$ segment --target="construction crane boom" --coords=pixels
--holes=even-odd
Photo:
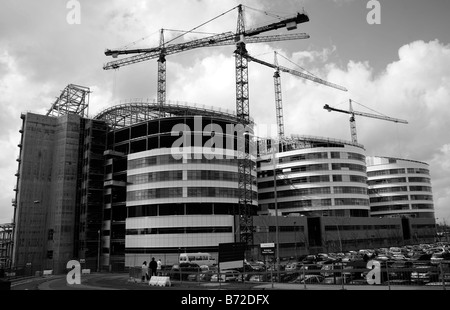
[[[289,73],[293,75],[301,77],[312,81],[321,84],[334,88],[344,91],[349,91],[345,87],[329,82],[314,76],[281,66],[277,66],[277,65],[266,62],[262,60],[257,59],[247,54],[245,57],[251,61],[257,62],[258,63],[275,69],[278,70]]]
[[[164,55],[169,55],[197,48],[206,47],[232,45],[236,44],[236,35],[231,32],[208,37],[178,44],[170,44],[165,47]],[[116,57],[119,55],[132,54],[139,54],[134,56],[133,56],[106,63],[103,68],[104,70],[117,69],[123,66],[141,62],[157,58],[160,56],[161,50],[160,46],[155,48],[127,50],[106,50],[105,55]],[[246,40],[247,43],[258,43],[290,40],[305,39],[310,38],[310,36],[304,33],[297,34],[279,35],[263,36],[251,37]]]
[[[355,111],[352,112],[331,107],[327,104],[323,108],[331,112],[332,111],[340,112],[344,113],[357,115],[362,116],[379,119],[399,123],[407,124],[409,123],[405,120],[399,119],[381,115],[371,114],[363,112]]]
[[[334,111],[349,114],[351,115],[350,119],[350,123],[352,142],[358,143],[357,142],[357,137],[355,119],[355,115],[356,115],[373,118],[398,123],[409,124],[406,120],[389,117],[388,116],[372,114],[363,112],[355,111],[353,110],[352,105],[352,101],[350,98],[349,103],[350,108],[349,110],[345,110],[339,109],[332,107],[327,104],[325,104],[323,108],[327,110],[328,110],[328,112]]]

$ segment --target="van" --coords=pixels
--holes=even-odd
[[[207,253],[203,253],[197,252],[199,253],[184,253],[180,254],[179,260],[180,264],[183,263],[191,263],[196,264],[200,266],[211,266],[216,265],[216,261],[214,257],[211,254]]]

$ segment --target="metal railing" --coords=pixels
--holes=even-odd
[[[432,286],[436,289],[446,290],[450,288],[450,261],[442,261],[437,263],[423,262],[393,261],[381,261],[378,266],[373,266],[373,261],[356,261],[352,262],[338,263],[320,265],[316,264],[299,264],[295,270],[282,270],[278,273],[274,270],[235,272],[211,270],[202,270],[198,268],[182,269],[171,269],[167,265],[160,275],[169,277],[174,283],[189,283],[193,285],[200,285],[210,282],[220,283],[233,282],[237,285],[245,285],[247,290],[253,287],[258,288],[258,284],[269,284],[269,288],[282,283],[286,289],[300,287],[306,289],[313,286],[325,289],[329,286],[334,286],[335,289],[349,289],[357,287],[361,289],[370,289],[374,287],[389,290],[400,287],[410,287],[414,286],[418,289],[422,288],[426,289]],[[135,279],[135,282],[141,282],[141,267],[132,267],[129,271],[130,278]],[[367,267],[372,264],[373,269]]]

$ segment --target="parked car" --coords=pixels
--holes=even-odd
[[[269,280],[269,278],[267,274],[254,274],[250,276],[248,280],[250,282],[268,282]]]
[[[412,257],[411,255],[410,260],[413,261],[430,261],[432,254],[429,254],[421,252],[416,252]]]
[[[220,277],[218,273],[214,273],[211,277],[210,281],[213,282],[231,282],[238,281],[239,277],[240,277],[241,273],[236,270],[225,270],[220,272]]]
[[[408,282],[411,280],[411,270],[412,272],[413,263],[409,261],[396,261],[389,266],[389,280],[402,280]]]
[[[298,262],[293,262],[288,264],[287,264],[285,268],[285,271],[292,271],[299,270],[301,268],[302,264]]]
[[[308,275],[302,276],[304,275],[299,275],[295,280],[288,282],[291,283],[310,284],[318,284],[322,282],[324,278],[323,276],[319,275]]]
[[[173,279],[180,280],[180,274],[182,280],[187,280],[189,275],[192,274],[198,274],[201,269],[199,265],[198,264],[190,263],[180,263],[182,264],[177,264],[173,265],[170,271],[170,274]]]
[[[201,273],[200,273],[199,277],[199,281],[210,281],[212,276],[214,273],[214,271],[210,270],[206,271],[205,271]]]
[[[415,271],[411,272],[411,281],[415,283],[420,283],[424,284],[425,283],[434,282],[438,281],[439,277],[439,273],[436,267],[435,267],[428,265],[419,265],[415,267],[416,269]]]
[[[450,252],[436,252],[431,256],[430,261],[433,264],[439,264],[440,262],[445,260],[446,261],[450,260]]]
[[[317,262],[317,258],[316,255],[308,255],[301,261],[305,264],[313,264]]]
[[[341,285],[344,280],[344,284],[349,283],[350,281],[350,277],[346,277],[344,274],[344,277],[339,276],[333,277],[335,276],[331,276],[325,277],[321,283],[324,284],[332,284]]]

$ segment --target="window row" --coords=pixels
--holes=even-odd
[[[332,166],[332,170],[344,170],[357,171],[366,172],[366,166],[362,165],[353,164],[345,163],[333,163]]]
[[[210,197],[233,198],[239,198],[240,196],[240,191],[239,189],[231,188],[209,187],[188,187],[187,191],[188,197]],[[257,196],[257,192],[253,191],[252,194],[252,200],[256,200]]]
[[[283,186],[296,184],[309,183],[313,183],[330,182],[330,176],[328,175],[323,175],[321,176],[311,176],[296,178],[291,178],[279,179],[276,181],[276,185],[279,186]],[[262,182],[258,183],[258,189],[274,187],[272,186],[274,185],[273,181],[264,181],[266,182]]]
[[[215,180],[226,181],[237,182],[239,181],[239,177],[238,173],[234,172],[219,171],[207,170],[188,170],[187,173],[188,180]]]
[[[361,161],[365,163],[366,159],[364,155],[356,153],[350,152],[331,152],[330,154],[332,159],[340,158],[341,159],[348,159],[357,160]]]
[[[156,182],[171,181],[179,181],[183,180],[183,170],[177,170],[175,171],[166,171],[152,172],[143,174],[128,176],[127,183],[134,184],[140,184]],[[187,180],[208,180],[223,181],[238,182],[238,174],[235,172],[220,171],[202,170],[187,170]]]
[[[371,206],[371,212],[379,212],[392,211],[409,210],[409,204],[395,204],[397,205],[379,206]]]
[[[408,191],[408,187],[406,186],[399,186],[395,187],[379,188],[373,189],[369,189],[368,193],[370,194],[368,195],[387,193],[404,192]]]
[[[146,205],[132,206],[128,207],[128,218],[136,217],[157,216],[180,215],[233,215],[238,213],[238,204],[216,203],[172,203],[170,204],[162,204]]]
[[[368,199],[350,198],[336,198],[334,199],[336,207],[337,206],[342,205],[352,205],[365,206],[369,206],[369,201]]]
[[[433,199],[434,198],[430,195],[409,195],[411,196],[405,195],[399,195],[397,196],[393,196],[375,197],[371,197],[370,200],[371,203],[387,202],[394,201],[398,201],[417,200],[427,200],[432,201]]]
[[[344,231],[365,230],[371,230],[390,229],[388,230],[400,229],[400,225],[326,225],[325,227],[325,231]]]
[[[178,170],[176,171],[166,171],[152,172],[143,174],[135,175],[128,176],[127,181],[130,184],[142,184],[155,182],[172,181],[179,181],[183,179],[183,172],[182,170]]]
[[[367,195],[367,189],[362,187],[357,187],[344,186],[340,187],[334,187],[333,191],[334,191],[335,194],[360,194]]]
[[[127,201],[134,201],[151,199],[168,198],[181,198],[183,195],[183,188],[181,187],[178,187],[174,188],[167,188],[147,189],[127,192]]]
[[[291,190],[277,191],[277,197],[279,198],[297,196],[311,195],[330,194],[331,192],[330,187],[325,187],[321,188],[317,188],[297,189]],[[274,192],[269,192],[265,193],[258,194],[258,198],[261,200],[274,198],[275,194]]]
[[[411,177],[407,178],[405,177],[402,177],[398,178],[381,179],[377,180],[369,180],[368,183],[369,186],[386,184],[397,183],[407,183],[405,182],[414,183],[431,183],[431,182],[430,178],[415,177]]]
[[[232,233],[232,226],[219,226],[213,227],[209,226],[207,227],[175,227],[153,228],[129,229],[126,230],[126,235],[145,235],[166,234],[185,234],[208,233]]]
[[[328,153],[326,152],[316,152],[312,153],[302,154],[284,157],[279,158],[279,162],[282,163],[298,161],[307,160],[328,159]],[[365,162],[365,156],[357,153],[349,152],[330,152],[330,158],[333,159],[347,159],[358,160],[364,162]]]
[[[404,174],[406,173],[413,174],[424,174],[429,175],[430,173],[428,169],[418,168],[400,168],[396,169],[388,169],[384,170],[372,171],[368,172],[368,177],[372,177],[384,175]]]
[[[170,154],[164,155],[152,156],[130,160],[128,162],[128,169],[133,169],[159,165],[176,164],[182,164],[183,162],[182,158],[178,158],[178,156]],[[187,164],[214,164],[236,166],[237,162],[235,158],[228,158],[224,156],[223,158],[219,158],[215,157],[211,158],[205,157],[208,155],[202,154],[196,154],[192,153],[187,155]],[[256,169],[256,164],[252,161],[252,169]]]
[[[311,199],[307,200],[303,200],[288,202],[278,202],[278,207],[281,208],[295,208],[314,207],[331,206],[332,204],[332,200],[330,199]],[[268,205],[270,209],[274,209],[275,207],[273,203],[272,203]]]
[[[411,204],[411,208],[414,209],[434,209],[434,208],[433,204]]]
[[[127,201],[135,201],[152,199],[169,198],[179,198],[183,197],[183,187],[175,187],[173,188],[165,188],[149,189],[139,190],[127,192]],[[209,197],[232,198],[239,198],[240,193],[239,189],[233,188],[209,187],[187,187],[187,197]],[[256,200],[257,192],[252,192],[253,199]]]
[[[305,227],[303,226],[278,226],[278,231],[281,232],[292,232],[294,233],[299,232],[303,232],[305,231]],[[258,226],[254,226],[255,232],[263,232],[261,233],[268,232],[276,232],[276,226],[266,226],[256,225]]]
[[[292,156],[284,157],[279,158],[279,162],[281,163],[298,161],[305,160],[328,159],[328,155],[327,152],[315,152],[317,153],[313,153],[301,154]]]

